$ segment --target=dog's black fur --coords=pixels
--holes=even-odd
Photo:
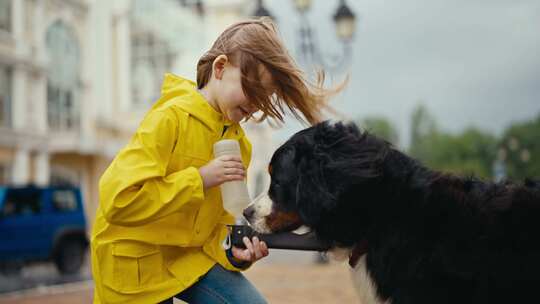
[[[380,138],[359,130],[354,124],[332,124],[325,122],[298,132],[275,152],[271,161],[271,185],[268,193],[277,211],[298,213],[303,224],[314,229],[320,238],[337,246],[351,247],[362,241],[367,241],[368,247],[366,267],[376,285],[379,297],[394,304],[413,303],[513,303],[540,302],[536,288],[540,288],[540,184],[530,181],[520,184],[487,182],[433,171],[423,166],[417,161],[400,152]],[[292,230],[300,223],[290,223],[274,230]]]

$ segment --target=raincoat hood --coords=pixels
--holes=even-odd
[[[161,90],[162,97],[153,105],[152,110],[156,109],[165,105],[170,101],[175,99],[175,97],[182,96],[182,101],[176,104],[186,112],[200,120],[206,125],[217,132],[221,132],[224,125],[229,126],[236,123],[224,118],[222,114],[215,110],[198,90],[195,82],[170,73],[167,73],[164,78]]]

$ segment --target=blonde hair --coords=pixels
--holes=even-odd
[[[338,87],[331,90],[323,89],[324,72],[319,72],[315,85],[309,82],[288,53],[283,43],[279,37],[274,23],[268,18],[261,19],[251,20],[236,23],[226,29],[216,40],[210,50],[201,57],[197,66],[197,85],[200,90],[207,85],[212,74],[212,63],[218,56],[223,54],[227,56],[233,65],[239,67],[242,75],[242,88],[246,96],[263,114],[257,121],[262,121],[269,117],[283,122],[284,111],[286,106],[298,120],[314,124],[321,121],[323,108],[327,108],[327,98],[343,89],[344,83]],[[261,65],[268,71],[272,79],[270,87],[262,87],[260,80],[260,69]]]

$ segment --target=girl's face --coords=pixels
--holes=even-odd
[[[239,67],[237,67],[227,61],[223,62],[221,55],[215,64],[216,79],[212,94],[215,98],[215,103],[219,110],[225,117],[227,119],[234,122],[239,122],[243,119],[250,116],[259,110],[256,106],[247,99],[242,88],[242,74]],[[268,86],[271,84],[272,78],[267,70],[262,65],[259,69],[259,77],[262,86]]]
[[[259,109],[247,99],[242,88],[240,67],[236,67],[231,64],[227,64],[222,71],[221,78],[216,87],[215,93],[217,105],[225,118],[234,122],[239,122],[243,119],[250,116]],[[261,69],[260,77],[261,81],[261,85],[268,85],[270,80],[270,75],[266,70]]]

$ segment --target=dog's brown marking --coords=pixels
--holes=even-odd
[[[266,217],[266,224],[272,232],[288,231],[296,229],[302,225],[302,222],[300,218],[297,213],[293,212],[286,212],[273,210],[271,214]]]

